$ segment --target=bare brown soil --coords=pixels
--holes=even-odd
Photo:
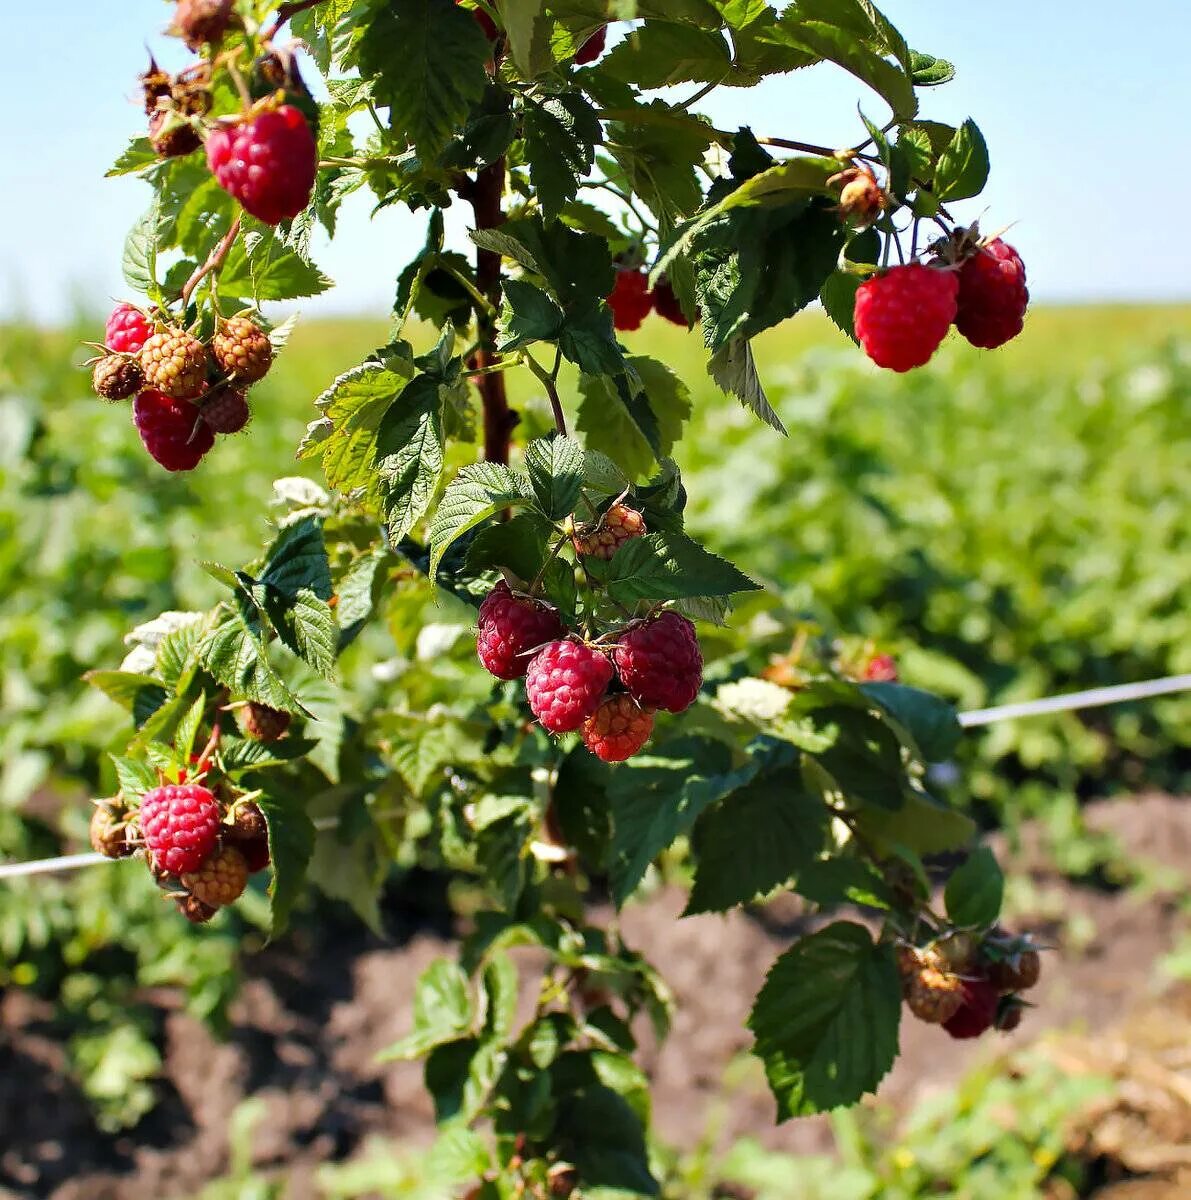
[[[269,1117],[258,1127],[254,1153],[260,1166],[291,1170],[290,1200],[312,1200],[317,1195],[305,1166],[347,1158],[374,1134],[422,1145],[434,1136],[430,1109],[416,1064],[376,1065],[376,1053],[408,1031],[415,978],[431,958],[450,949],[445,929],[433,933],[412,920],[385,943],[353,927],[332,930],[316,943],[293,936],[248,963],[248,982],[234,1008],[232,1035],[223,1042],[163,997],[165,1075],[157,1108],[132,1132],[111,1138],[96,1129],[87,1105],[64,1071],[64,1056],[47,1014],[22,994],[9,994],[0,1008],[0,1196],[62,1200],[166,1200],[189,1195],[227,1169],[226,1116],[247,1096],[265,1100]],[[623,914],[624,937],[657,965],[677,995],[674,1032],[662,1047],[645,1044],[644,1061],[653,1079],[658,1132],[675,1144],[689,1147],[712,1130],[724,1141],[747,1131],[773,1147],[820,1151],[831,1148],[827,1126],[814,1118],[774,1127],[773,1107],[757,1072],[740,1060],[749,1043],[743,1020],[768,966],[803,925],[793,904],[774,904],[756,912],[680,919],[681,896],[665,889]],[[953,1043],[936,1029],[904,1022],[901,1058],[880,1092],[900,1110],[967,1071],[978,1057],[1028,1043],[1044,1030],[1076,1028],[1095,1036],[1133,1010],[1149,1011],[1143,1027],[1159,1020],[1153,998],[1166,986],[1154,967],[1185,930],[1176,883],[1147,893],[1065,880],[1048,865],[1035,837],[1007,852],[1026,903],[1021,919],[1055,946],[1036,996],[1038,1006],[1018,1033],[995,1042]],[[1135,857],[1181,874],[1191,860],[1191,804],[1167,797],[1145,796],[1093,807],[1089,818]],[[1180,1193],[1116,1191],[1119,1200]]]

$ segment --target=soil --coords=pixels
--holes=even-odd
[[[223,1041],[161,996],[165,1068],[158,1105],[133,1131],[112,1137],[96,1128],[87,1104],[70,1080],[48,1011],[20,992],[7,995],[0,1007],[0,1199],[157,1200],[189,1196],[228,1169],[227,1116],[246,1097],[265,1101],[269,1117],[257,1126],[253,1153],[260,1168],[286,1168],[291,1181],[287,1200],[316,1200],[310,1166],[348,1158],[374,1135],[424,1145],[435,1135],[418,1064],[376,1064],[376,1053],[408,1031],[415,978],[436,955],[451,952],[448,929],[434,928],[423,913],[397,914],[386,942],[351,924],[324,930],[317,941],[290,936],[247,963],[247,982],[233,1009],[231,1034]],[[1121,889],[1100,876],[1074,883],[1049,866],[1036,830],[1009,850],[1020,922],[1054,946],[1026,1022],[1018,1032],[995,1042],[953,1043],[932,1027],[904,1021],[901,1058],[879,1093],[899,1111],[964,1074],[979,1058],[1025,1045],[1045,1030],[1078,1028],[1097,1033],[1154,999],[1164,984],[1155,964],[1179,942],[1187,923],[1179,908],[1185,866],[1191,859],[1191,804],[1153,795],[1095,805],[1086,811],[1091,825],[1115,837],[1131,859],[1162,868],[1156,887]],[[675,992],[677,1008],[672,1036],[660,1048],[644,1039],[643,1061],[653,1080],[657,1130],[669,1143],[688,1148],[708,1135],[725,1142],[747,1132],[773,1148],[823,1152],[833,1144],[825,1122],[812,1118],[775,1127],[773,1105],[748,1049],[744,1018],[770,963],[802,928],[804,920],[792,900],[747,912],[679,919],[683,896],[665,888],[622,914],[625,939],[654,963]]]

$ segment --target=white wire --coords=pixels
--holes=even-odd
[[[1177,693],[1191,689],[1191,674],[1182,674],[1138,683],[1103,687],[1030,701],[1003,705],[958,714],[959,725],[964,728],[982,727],[1002,721],[1089,708]],[[30,862],[0,864],[0,880],[67,871],[112,861],[99,853],[86,853]],[[334,828],[338,823],[338,817],[323,817],[314,822],[316,830],[323,831]]]

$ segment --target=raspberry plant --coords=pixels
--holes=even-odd
[[[887,655],[852,664],[804,637],[781,662],[724,650],[718,633],[762,586],[687,531],[678,454],[690,397],[666,364],[628,350],[615,335],[658,317],[701,330],[712,378],[782,436],[749,348],[750,338],[818,300],[879,364],[902,370],[927,362],[953,322],[977,345],[998,345],[1019,330],[1028,297],[1017,253],[955,223],[947,206],[981,192],[989,156],[973,121],[954,128],[919,115],[920,92],[952,77],[949,63],[914,50],[868,0],[798,0],[784,9],[696,0],[455,3],[450,0],[240,0],[239,4],[182,2],[170,27],[198,56],[172,78],[153,62],[142,79],[147,123],[113,170],[144,174],[154,200],[127,240],[124,272],[137,297],[112,313],[94,378],[104,396],[135,392],[133,415],[149,453],[169,471],[193,470],[215,442],[248,420],[243,389],[262,378],[286,340],[259,306],[318,294],[331,285],[309,256],[316,227],[332,235],[343,198],[360,189],[426,223],[425,247],[396,276],[391,340],[327,386],[298,455],[321,465],[328,487],[280,479],[275,537],[255,564],[204,564],[226,595],[209,613],[169,613],[132,633],[126,662],[89,679],[131,712],[137,732],[115,766],[121,790],[96,807],[95,847],[146,864],[187,919],[204,924],[241,894],[250,873],[268,868],[274,929],[282,928],[307,878],[378,923],[377,894],[391,862],[439,865],[473,879],[483,895],[455,962],[436,962],[420,981],[411,1034],[389,1054],[423,1058],[448,1154],[472,1196],[557,1195],[603,1187],[651,1195],[648,1082],[632,1059],[639,1016],[664,1033],[672,1003],[664,983],[619,932],[591,920],[587,902],[608,893],[620,906],[660,871],[690,882],[688,913],[723,911],[789,888],[822,917],[775,962],[748,1022],[783,1119],[850,1103],[876,1088],[896,1056],[901,1005],[962,1037],[1021,1019],[1017,992],[1037,981],[1037,948],[998,927],[1003,879],[992,855],[978,849],[950,877],[939,913],[923,859],[971,843],[973,825],[928,792],[926,767],[953,752],[960,726],[944,701],[900,683]],[[885,119],[858,118],[856,145],[833,151],[770,129],[721,130],[696,110],[704,95],[823,62],[868,84]],[[545,966],[538,986],[521,979],[509,949],[530,944]],[[505,384],[510,371],[528,376],[541,397],[514,411]],[[479,636],[464,653],[449,632],[464,611]],[[445,213],[465,211],[468,244],[448,240]],[[679,84],[694,89],[682,102],[657,94]],[[314,818],[339,829],[320,841]]]

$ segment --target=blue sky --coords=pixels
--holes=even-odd
[[[993,171],[985,196],[956,215],[982,218],[987,228],[1014,224],[1011,238],[1026,258],[1033,295],[1045,301],[1191,300],[1191,278],[1180,229],[1191,191],[1186,120],[1191,108],[1191,75],[1180,62],[1191,33],[1191,6],[1184,0],[1136,0],[1127,7],[1101,0],[998,0],[996,4],[927,0],[883,0],[882,8],[916,47],[955,61],[957,80],[925,94],[924,115],[954,123],[971,114],[980,123],[991,148]],[[178,62],[178,44],[159,36],[170,9],[160,0],[60,0],[56,3],[13,5],[5,20],[9,51],[0,80],[0,103],[10,116],[5,138],[5,186],[0,189],[0,317],[19,315],[58,321],[82,303],[97,305],[122,292],[119,269],[123,234],[148,200],[144,183],[102,179],[106,167],[141,123],[134,82],[150,47]],[[723,127],[753,121],[758,132],[832,145],[856,142],[856,103],[884,117],[880,101],[833,67],[820,67],[765,84],[758,94],[720,90],[699,106]],[[321,248],[317,260],[339,285],[330,295],[304,304],[305,312],[385,312],[401,261],[423,238],[423,217],[395,211],[370,224],[366,197],[353,199],[334,245]]]

